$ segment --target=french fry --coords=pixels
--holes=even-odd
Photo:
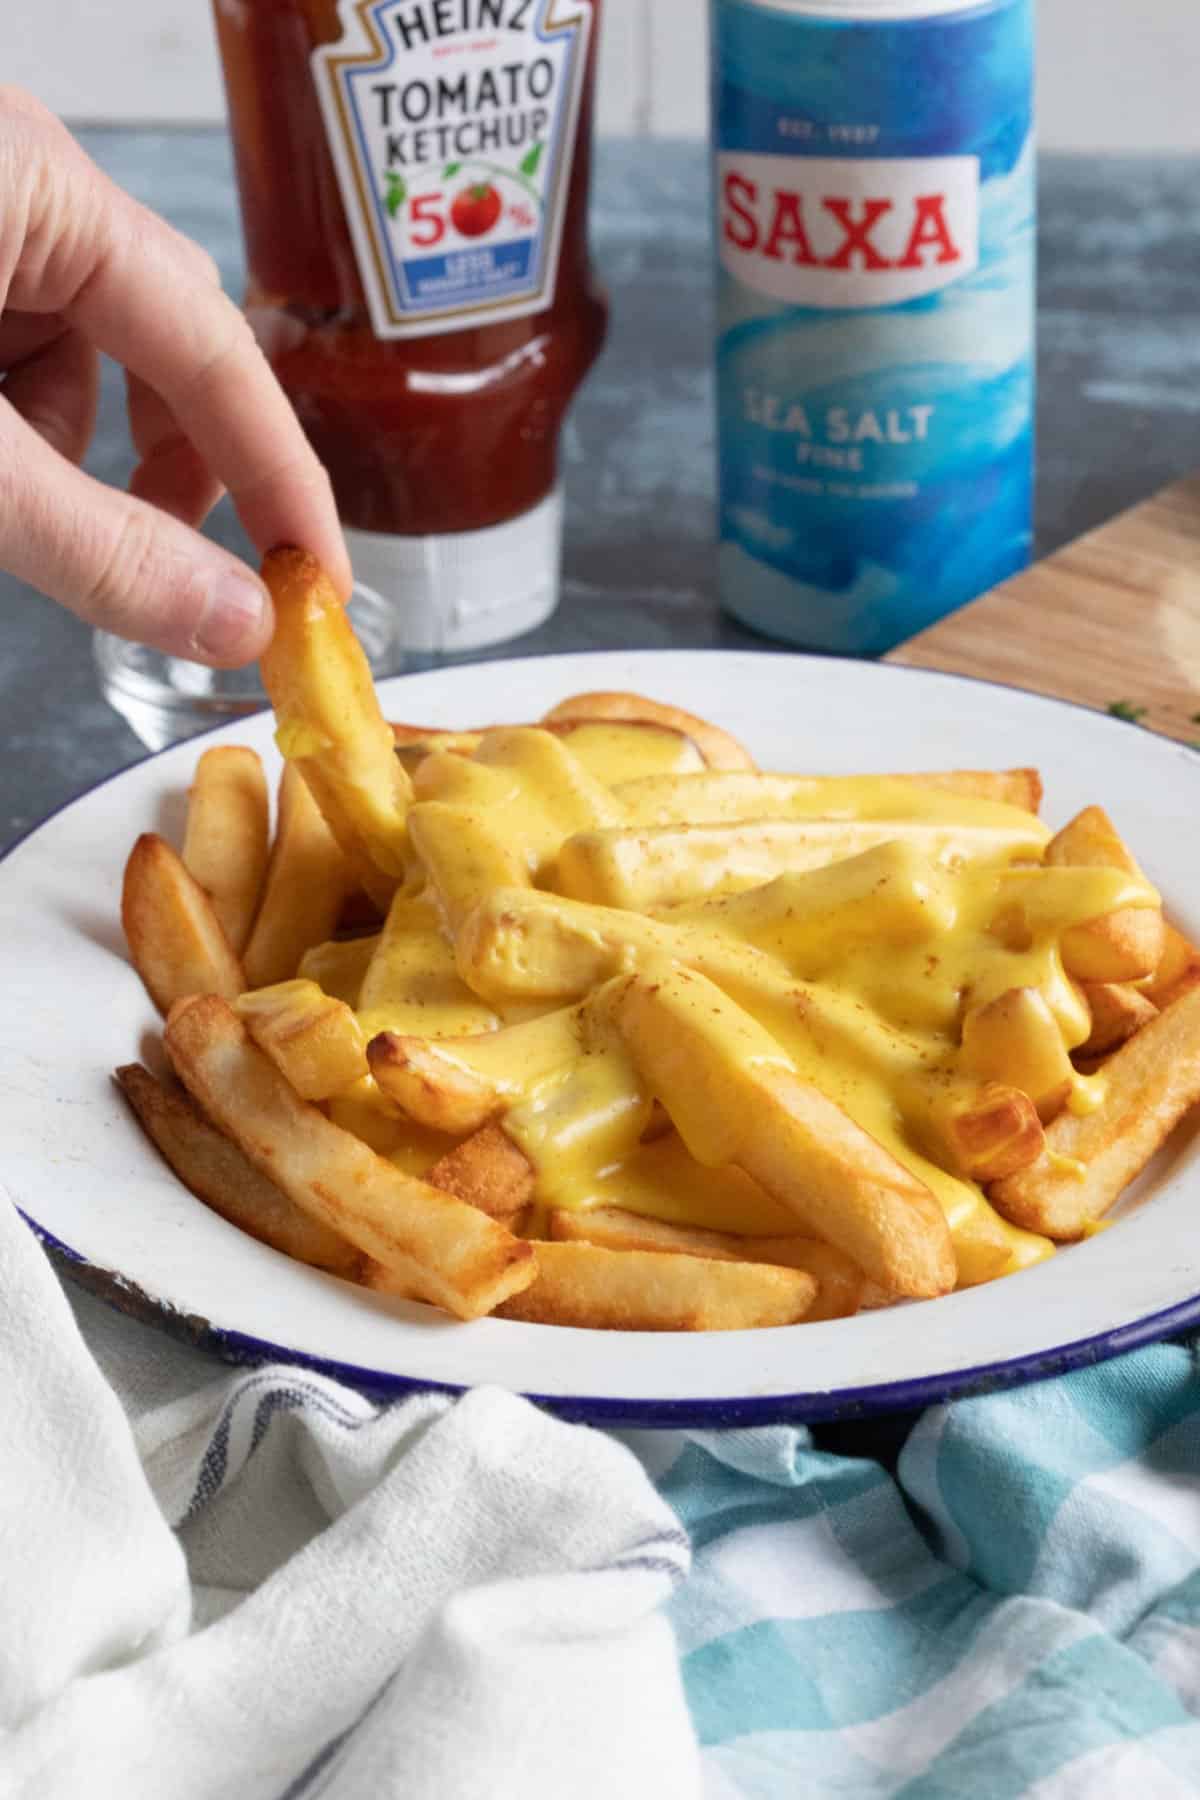
[[[582,832],[564,841],[558,857],[555,885],[565,895],[592,903],[643,912],[708,895],[726,894],[767,882],[782,874],[814,871],[888,842],[904,843],[931,861],[953,856],[957,860],[1009,861],[1039,856],[1045,832],[1030,818],[1031,828],[896,821],[762,820],[728,824],[616,828]]]
[[[503,1100],[492,1083],[442,1057],[435,1042],[385,1031],[371,1038],[367,1046],[367,1063],[381,1090],[408,1116],[435,1129],[463,1135],[479,1130],[503,1107]]]
[[[1074,1085],[1074,1073],[1060,1029],[1043,995],[1034,988],[1013,988],[982,1006],[969,1009],[963,1021],[961,1067],[981,1080],[1022,1090],[1032,1101],[1042,1121],[1053,1118],[1065,1103]]]
[[[1000,772],[975,771],[877,776],[814,776],[709,770],[699,773],[634,777],[614,788],[630,826],[726,824],[752,820],[800,818],[851,819],[883,815],[911,819],[922,815],[967,823],[977,815],[964,801],[984,802],[992,812],[989,822],[1014,824],[1013,809],[1036,815],[1042,788],[1035,769]]]
[[[814,957],[826,967],[832,954],[867,942],[916,943],[952,929],[957,911],[940,875],[911,844],[891,839],[861,853],[805,873],[783,875],[737,894],[720,896],[672,908],[662,915],[668,924],[684,923],[721,933],[779,955],[793,970]]]
[[[331,939],[315,945],[305,951],[299,962],[297,973],[300,978],[315,982],[326,994],[343,1001],[352,1008],[357,1008],[364,978],[380,942],[380,933],[346,940]]]
[[[1162,1007],[1166,1002],[1165,996],[1176,990],[1180,982],[1194,969],[1200,969],[1200,948],[1193,944],[1172,924],[1164,921],[1162,953],[1153,975],[1139,984],[1140,991],[1157,1006]]]
[[[284,756],[301,772],[339,843],[370,894],[384,905],[405,873],[405,822],[412,787],[396,756],[394,736],[381,711],[368,664],[339,597],[317,560],[310,553],[284,545],[267,553],[261,570],[275,607],[276,633],[260,661],[261,676],[278,720],[277,741]]]
[[[121,904],[123,929],[134,965],[155,1005],[165,1014],[176,1000],[195,993],[216,993],[232,1000],[246,985],[243,969],[224,934],[208,897],[174,851],[160,836],[146,832],[137,839],[125,868]]]
[[[163,1086],[138,1063],[118,1068],[114,1075],[142,1126],[174,1173],[193,1194],[226,1220],[282,1254],[350,1281],[360,1280],[365,1259],[362,1252],[327,1225],[307,1215],[245,1157],[241,1150],[203,1118],[185,1091]]]
[[[806,1323],[851,1316],[857,1311],[865,1277],[850,1258],[830,1244],[804,1236],[752,1237],[675,1225],[616,1208],[556,1209],[551,1210],[547,1223],[552,1241],[584,1241],[614,1250],[657,1250],[718,1260],[746,1261],[800,1269],[812,1276],[817,1285],[817,1295],[804,1317]]]
[[[1103,1097],[1097,1109],[1078,1115],[1065,1111],[1047,1128],[1045,1152],[1031,1167],[994,1184],[988,1193],[997,1209],[1012,1222],[1058,1240],[1074,1240],[1108,1211],[1170,1133],[1183,1114],[1200,1099],[1200,988],[1196,988],[1150,1021],[1107,1059],[1102,1070]]]
[[[462,755],[471,755],[477,747],[483,734],[483,728],[464,731],[426,726],[419,726],[389,721],[397,754],[410,750],[416,753],[413,762],[413,767],[426,755],[436,749],[452,750]]]
[[[531,876],[526,862],[505,840],[500,831],[483,813],[438,801],[422,801],[413,805],[407,818],[412,847],[428,877],[441,917],[452,936],[475,906],[495,887],[532,886]]]
[[[952,1082],[940,1087],[934,1083],[919,1091],[925,1096],[923,1118],[935,1160],[963,1178],[983,1182],[997,1179],[1029,1165],[1040,1155],[1044,1144],[1044,1131],[1033,1099],[1017,1087],[996,1081],[986,1081],[981,1084]],[[920,1102],[911,1095],[905,1111],[910,1118]]]
[[[542,724],[548,726],[586,721],[637,721],[664,726],[683,734],[695,743],[710,769],[754,769],[755,765],[747,750],[731,735],[712,724],[679,708],[630,693],[597,691],[571,696],[543,715]]]
[[[800,1270],[745,1262],[719,1262],[655,1251],[613,1251],[585,1242],[538,1242],[538,1277],[528,1289],[497,1307],[499,1317],[580,1328],[652,1331],[703,1331],[753,1329],[798,1323],[809,1312],[817,1286],[812,1276]]]
[[[455,1138],[445,1133],[431,1130],[397,1114],[380,1093],[370,1076],[333,1096],[321,1108],[332,1122],[361,1140],[407,1174],[425,1177],[429,1169],[454,1146]]]
[[[1016,806],[1035,814],[1039,813],[1043,797],[1043,784],[1039,771],[1032,767],[1020,767],[1002,771],[974,770],[942,771],[902,775],[895,778],[918,786]]]
[[[820,1091],[797,1075],[778,1045],[712,983],[692,971],[663,966],[651,975],[628,976],[613,1006],[615,1018],[640,1074],[667,1110],[692,1155],[702,1164],[735,1163],[796,1214],[808,1232],[832,1242],[889,1291],[922,1298],[950,1290],[956,1279],[955,1260],[945,1216],[931,1191]]]
[[[261,760],[251,748],[219,745],[204,752],[199,758],[189,795],[182,861],[207,894],[232,950],[239,955],[245,947],[257,909],[269,853],[269,800]]]
[[[178,1074],[205,1112],[302,1210],[351,1241],[413,1293],[463,1319],[481,1316],[534,1279],[533,1250],[483,1213],[422,1180],[408,1176],[326,1118],[316,1107],[299,1099],[227,1005],[213,995],[177,1004],[168,1020],[165,1045]]]
[[[553,723],[548,727],[563,738],[574,756],[607,787],[645,775],[699,772],[707,765],[695,740],[675,728],[643,720],[618,721],[604,720],[567,720]]]
[[[438,1040],[389,1032],[378,1033],[367,1045],[368,1062],[381,1089],[407,1116],[432,1128],[465,1134],[476,1130],[530,1092],[537,1081],[580,1056],[579,1008],[563,1008],[494,1032]]]
[[[427,900],[410,898],[401,891],[395,895],[373,955],[362,977],[357,1008],[368,1037],[382,1031],[422,1034],[432,1014],[442,1034],[453,1035],[490,1032],[499,1022],[497,1013],[467,987],[458,973],[454,952],[438,925],[436,911]]]
[[[498,1220],[509,1221],[521,1213],[533,1198],[536,1178],[532,1164],[498,1125],[485,1125],[445,1155],[429,1169],[425,1178],[432,1186]]]
[[[1061,938],[1064,967],[1080,981],[1108,983],[1129,981],[1154,974],[1162,957],[1164,934],[1161,904],[1122,908],[1066,930]],[[1102,807],[1088,806],[1054,837],[1046,847],[1045,859],[1048,866],[1101,867],[1122,870],[1144,882],[1144,874]],[[1147,882],[1148,894],[1157,898]]]
[[[1158,1007],[1133,985],[1113,983],[1083,984],[1083,993],[1091,1014],[1091,1028],[1088,1036],[1079,1047],[1080,1054],[1094,1056],[1106,1054],[1117,1047],[1155,1017]]]
[[[287,763],[279,785],[276,828],[261,904],[244,955],[246,979],[242,986],[263,987],[293,976],[304,952],[332,936],[343,902],[355,879],[349,862],[329,829],[299,770]]]
[[[1174,984],[1162,993],[1160,1008],[1164,1010],[1176,1004],[1185,996],[1200,986],[1200,963],[1189,966]]]
[[[234,1007],[257,1046],[268,1055],[302,1100],[324,1101],[354,1085],[369,1073],[365,1037],[354,1013],[346,1003],[325,994],[313,981],[294,979],[240,995]]]

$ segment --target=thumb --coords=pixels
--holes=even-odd
[[[271,605],[262,583],[240,560],[177,520],[138,499],[93,480],[62,457],[0,399],[0,566],[59,602],[88,623],[171,654],[220,667],[236,667],[259,656],[274,629]]]

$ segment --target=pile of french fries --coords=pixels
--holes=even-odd
[[[276,1250],[364,1288],[426,1302],[451,1314],[598,1328],[711,1331],[834,1319],[1012,1274],[1093,1231],[1200,1093],[1200,951],[1164,918],[1160,898],[1102,810],[1091,806],[1054,834],[1037,818],[1042,784],[1033,769],[852,778],[763,774],[729,734],[674,707],[629,694],[579,694],[532,725],[456,731],[387,723],[342,606],[311,556],[283,548],[265,560],[278,628],[262,667],[285,760],[272,835],[264,769],[253,750],[218,746],[199,757],[181,851],[151,833],[137,839],[125,870],[122,919],[133,961],[165,1022],[166,1079],[135,1063],[116,1072],[129,1104],[170,1167],[202,1202]]]

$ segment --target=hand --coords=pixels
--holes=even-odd
[[[94,625],[213,666],[236,666],[257,656],[272,635],[271,603],[256,573],[196,530],[226,488],[258,549],[289,541],[315,553],[345,597],[351,575],[328,481],[240,312],[222,293],[213,259],[107,180],[54,117],[18,89],[0,88],[0,564]],[[125,495],[78,469],[94,426],[100,351],[125,366],[130,427],[140,460]]]

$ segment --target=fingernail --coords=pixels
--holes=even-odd
[[[259,648],[268,602],[265,590],[251,576],[228,570],[219,577],[194,635],[195,648],[203,656],[233,661],[252,655]]]

